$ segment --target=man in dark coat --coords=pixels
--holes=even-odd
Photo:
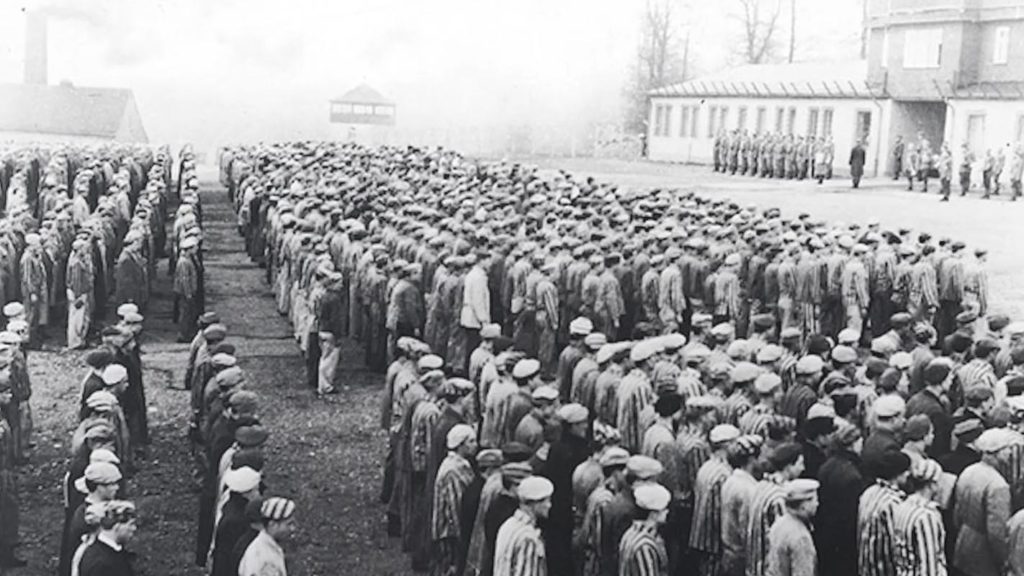
[[[100,520],[99,532],[95,541],[83,553],[79,566],[79,576],[134,576],[135,572],[130,563],[130,554],[123,548],[133,538],[136,528],[136,516],[134,504],[123,501],[116,501],[109,503],[104,515]]]
[[[543,474],[554,484],[554,492],[552,496],[552,505],[544,533],[547,550],[548,570],[549,574],[573,574],[572,537],[574,524],[573,505],[573,489],[572,476],[575,469],[589,457],[591,452],[587,439],[587,434],[589,423],[589,412],[584,406],[574,403],[563,406],[558,412],[558,417],[562,424],[561,437],[551,444],[546,465]]]
[[[831,454],[818,472],[820,505],[815,520],[815,540],[821,564],[819,573],[834,576],[856,576],[858,572],[857,530],[859,497],[868,484],[860,471],[859,445],[862,437],[857,426],[844,421],[839,424],[834,435]]]
[[[221,511],[221,516],[216,528],[212,556],[211,576],[237,576],[237,565],[232,569],[231,554],[240,538],[248,531],[250,522],[246,515],[246,508],[251,501],[260,501],[260,474],[250,468],[247,467],[232,471],[225,475],[225,483],[228,487],[230,494]]]
[[[850,172],[854,189],[859,188],[859,184],[864,172],[864,166],[866,162],[866,153],[861,140],[859,139],[851,151],[849,162]]]
[[[926,414],[932,422],[934,433],[934,440],[928,452],[932,458],[939,458],[950,452],[953,421],[949,407],[949,402],[946,396],[953,379],[953,374],[948,359],[938,358],[931,361],[924,371],[925,388],[913,395],[907,403],[906,416],[911,417],[917,414]]]

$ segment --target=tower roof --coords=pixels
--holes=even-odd
[[[361,84],[342,95],[332,99],[331,102],[340,102],[356,104],[373,105],[394,105],[394,102],[386,98],[373,88],[365,84]]]

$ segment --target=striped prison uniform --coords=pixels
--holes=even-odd
[[[767,567],[766,563],[769,551],[769,532],[775,521],[785,513],[785,493],[780,482],[773,476],[768,476],[763,480],[759,482],[751,505],[747,531],[747,538],[748,562],[746,568],[746,576],[765,576]]]
[[[617,394],[618,403],[616,419],[621,436],[621,446],[633,454],[639,453],[645,429],[641,428],[641,414],[647,406],[654,403],[654,392],[651,384],[646,374],[642,370],[634,369],[621,380]]]
[[[717,576],[719,572],[722,548],[721,543],[721,488],[726,479],[731,475],[732,469],[725,460],[713,455],[698,471],[695,486],[695,504],[690,536],[690,547],[702,553],[700,572],[702,576]]]
[[[945,533],[941,515],[937,504],[915,493],[893,508],[893,520],[896,567],[896,576],[946,576],[947,570],[944,549]]]
[[[494,576],[547,576],[547,562],[544,542],[533,518],[520,508],[502,525],[498,532],[495,545]]]
[[[455,572],[459,564],[458,554],[463,533],[468,531],[472,527],[460,527],[463,495],[475,474],[469,461],[455,452],[450,452],[438,468],[433,497],[432,537],[438,550],[435,559],[438,574],[447,574]]]
[[[738,427],[743,434],[756,434],[767,438],[768,424],[773,421],[776,416],[775,410],[770,406],[762,404],[757,404],[739,418]]]
[[[645,520],[634,520],[632,525],[624,534],[620,542],[619,551],[619,576],[668,576],[668,559],[664,543],[658,532],[656,525]]]
[[[905,499],[905,494],[892,483],[879,478],[860,495],[858,510],[858,563],[860,576],[888,576],[892,574],[894,562],[893,527],[893,508]]]

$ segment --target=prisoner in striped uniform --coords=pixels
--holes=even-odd
[[[893,540],[893,510],[906,496],[898,487],[905,478],[910,467],[910,456],[900,451],[889,451],[882,455],[876,465],[879,476],[873,485],[869,486],[860,496],[858,508],[858,533],[859,575],[864,576],[887,576],[892,574],[895,563],[895,556]]]
[[[644,484],[635,488],[634,495],[641,517],[635,520],[622,537],[619,549],[619,576],[668,576],[668,558],[664,541],[659,533],[659,528],[666,523],[671,495],[668,489],[658,484]]]
[[[733,388],[731,394],[726,398],[722,408],[722,421],[737,426],[741,417],[754,406],[750,396],[752,384],[756,378],[760,375],[761,371],[755,364],[748,362],[740,362],[729,371],[729,378]]]
[[[733,470],[726,460],[726,453],[730,444],[740,436],[739,430],[732,425],[722,424],[713,428],[709,434],[709,441],[714,452],[708,461],[698,471],[694,488],[695,495],[694,510],[689,542],[690,547],[700,554],[700,576],[719,576],[722,549],[721,542],[721,517],[722,513],[721,487]]]
[[[787,443],[779,446],[770,452],[766,460],[767,469],[763,478],[758,484],[752,500],[747,528],[747,540],[748,560],[746,568],[746,576],[764,576],[766,572],[766,563],[769,550],[768,534],[775,521],[785,513],[785,495],[784,486],[786,482],[797,478],[804,472],[804,465],[801,445],[794,443]]]
[[[943,549],[945,534],[941,513],[935,500],[941,494],[940,483],[943,473],[941,466],[932,459],[920,460],[912,469],[908,483],[911,494],[893,509],[893,536],[895,552],[895,575],[900,576],[945,576],[947,572],[946,560]]]
[[[551,499],[554,489],[553,484],[544,477],[532,476],[522,480],[517,489],[517,496],[520,506],[512,516],[504,522],[498,532],[495,545],[494,576],[547,576],[547,563],[545,545],[538,522],[546,519],[551,508]]]
[[[789,482],[784,486],[786,507],[786,511],[772,526],[768,534],[769,551],[766,563],[766,575],[771,576],[817,576],[817,554],[810,528],[818,507],[817,490],[819,486],[818,481],[810,479],[796,479]]]
[[[776,408],[781,400],[783,394],[781,377],[773,373],[767,372],[759,375],[754,381],[753,388],[760,402],[740,417],[738,426],[742,433],[759,435],[763,437],[768,437],[768,426],[775,418],[777,414]]]
[[[607,566],[602,554],[603,511],[618,493],[628,488],[626,480],[626,467],[630,454],[624,449],[616,445],[607,449],[601,456],[599,461],[604,478],[603,483],[588,495],[582,524],[578,536],[578,548],[582,557],[583,575],[614,575],[616,566]]]
[[[622,437],[622,446],[632,453],[640,453],[644,431],[641,427],[641,414],[647,406],[654,402],[654,392],[648,374],[651,367],[650,362],[656,351],[655,343],[648,341],[642,341],[634,345],[630,353],[630,359],[636,367],[625,376],[620,383],[617,393],[617,425]]]
[[[730,477],[723,482],[721,492],[722,573],[726,576],[743,576],[745,572],[747,544],[746,539],[751,504],[758,485],[753,473],[758,464],[758,458],[763,440],[759,435],[746,435],[740,437],[729,446],[728,463],[733,469]]]
[[[465,424],[457,424],[451,428],[446,437],[448,453],[438,469],[433,496],[432,538],[435,546],[434,560],[435,564],[435,574],[443,576],[460,573],[464,561],[461,543],[465,532],[472,527],[461,527],[461,516],[462,502],[466,489],[476,476],[469,459],[475,454],[477,447],[476,433],[472,427]]]

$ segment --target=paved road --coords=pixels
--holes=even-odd
[[[904,183],[895,183],[887,179],[865,180],[860,190],[853,190],[846,179],[828,181],[821,186],[811,180],[800,182],[720,175],[702,166],[586,159],[557,159],[540,162],[541,167],[563,168],[571,172],[626,186],[647,187],[669,187],[693,189],[709,197],[727,197],[743,205],[753,204],[759,207],[778,207],[789,217],[804,212],[832,221],[864,223],[875,218],[885,227],[895,229],[903,226],[965,241],[972,247],[986,247],[990,252],[989,271],[993,310],[1024,318],[1024,293],[1016,288],[1024,284],[1024,265],[1018,248],[1024,244],[1024,202],[1011,203],[1004,197],[982,201],[979,191],[965,198],[954,196],[950,203],[939,203],[937,182],[930,183],[931,194],[905,192]]]

